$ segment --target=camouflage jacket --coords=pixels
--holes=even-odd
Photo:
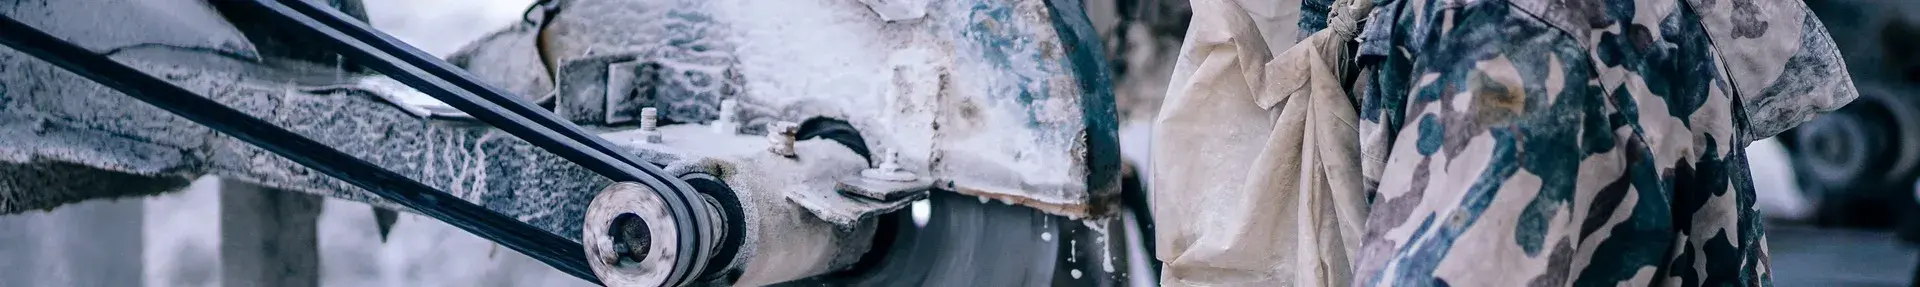
[[[1857,95],[1826,30],[1799,0],[1374,0],[1378,5],[1361,36],[1360,62],[1367,67],[1359,84],[1362,155],[1371,204],[1360,254],[1355,261],[1356,286],[1456,286],[1771,285],[1765,242],[1743,147],[1846,104]],[[1321,30],[1329,0],[1304,0],[1302,32]]]

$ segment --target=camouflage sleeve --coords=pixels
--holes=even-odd
[[[1299,30],[1296,41],[1304,40],[1305,38],[1318,31],[1325,28],[1327,24],[1327,17],[1331,6],[1335,0],[1301,0],[1301,5],[1299,23]]]
[[[1378,68],[1374,84],[1363,103],[1362,142],[1367,145],[1369,124],[1386,138],[1383,170],[1368,180],[1378,180],[1354,274],[1360,286],[1768,286],[1764,235],[1756,215],[1743,152],[1728,142],[1741,114],[1699,19],[1678,3],[1620,14],[1585,14],[1596,18],[1558,17],[1528,10],[1550,0],[1469,1],[1403,0],[1390,55]],[[1552,19],[1610,22],[1593,29],[1570,30]],[[1648,3],[1628,0],[1596,0],[1607,4]]]
[[[1604,112],[1610,108],[1596,84],[1590,59],[1576,40],[1496,0],[1435,13],[1429,0],[1410,0],[1408,9],[1424,17],[1402,16],[1425,21],[1399,27],[1416,27],[1402,44],[1415,55],[1407,74],[1412,76],[1404,104],[1405,126],[1394,136],[1367,225],[1355,281],[1375,286],[1566,286],[1581,221],[1570,220],[1577,189],[1591,192],[1604,186],[1584,177],[1613,178],[1625,172]],[[1645,245],[1665,248],[1665,240]]]
[[[1856,98],[1858,93],[1834,42],[1822,22],[1801,0],[1691,1],[1690,5],[1699,13],[1707,34],[1715,42],[1718,54],[1726,63],[1733,90],[1740,94],[1751,124],[1743,131],[1742,147],[1747,142],[1773,136],[1812,119],[1818,114],[1836,110]]]

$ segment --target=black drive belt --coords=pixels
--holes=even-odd
[[[379,196],[528,255],[562,271],[591,282],[598,282],[586,262],[581,244],[476,205],[208,99],[19,22],[0,15],[0,42],[148,103],[367,190]],[[694,191],[687,183],[614,148],[603,140],[511,94],[480,82],[464,71],[402,43],[332,9],[297,0],[230,0],[246,9],[332,45],[338,53],[434,97],[478,119],[614,181],[641,183],[659,192],[679,226],[704,226],[716,219],[704,217],[706,205],[692,203]],[[684,254],[697,254],[679,258],[668,284],[682,285],[693,278],[694,259],[710,256],[708,249],[698,247],[700,233],[684,232],[677,248]]]

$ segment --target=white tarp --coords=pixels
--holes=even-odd
[[[1156,256],[1167,264],[1161,282],[1168,286],[1346,286],[1351,278],[1351,256],[1357,252],[1366,210],[1359,165],[1355,108],[1335,75],[1340,55],[1322,51],[1344,51],[1342,38],[1351,40],[1351,24],[1344,36],[1322,31],[1276,57],[1271,45],[1291,43],[1297,29],[1298,1],[1276,1],[1194,0],[1193,17],[1168,92],[1155,123],[1151,144],[1154,211],[1157,229]]]

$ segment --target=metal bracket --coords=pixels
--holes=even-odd
[[[634,121],[641,110],[652,104],[651,93],[645,90],[648,86],[658,84],[649,78],[657,69],[652,65],[638,61],[627,61],[606,64],[606,80],[605,101],[603,109],[605,122],[610,125],[622,124]]]
[[[828,140],[808,140],[794,143],[795,158],[764,152],[751,152],[715,158],[683,160],[668,167],[670,173],[700,172],[715,175],[738,193],[780,193],[787,200],[805,209],[823,221],[840,226],[852,226],[879,215],[905,208],[913,201],[926,198],[933,185],[933,181],[925,178],[902,182],[875,181],[862,177],[861,173],[867,166],[865,159],[844,146]]]
[[[840,181],[833,190],[810,189],[806,192],[790,193],[789,199],[813,212],[817,216],[824,220],[837,225],[848,226],[879,215],[903,209],[915,201],[926,198],[933,182],[925,180],[915,182],[868,185],[871,181],[853,174],[854,179]],[[873,197],[891,197],[891,199],[882,199]]]
[[[743,84],[729,59],[707,59],[715,56],[668,47],[658,47],[649,50],[627,51],[592,55],[568,59],[560,65],[556,83],[557,97],[554,108],[557,114],[575,123],[619,125],[635,122],[642,108],[653,107],[659,109],[661,118],[680,123],[696,123],[718,119],[720,101],[738,96]]]
[[[898,202],[902,201],[909,202],[926,197],[926,193],[933,187],[933,181],[923,178],[905,182],[897,181],[879,180],[860,175],[853,175],[842,178],[836,189],[842,194],[872,201],[885,202]]]

